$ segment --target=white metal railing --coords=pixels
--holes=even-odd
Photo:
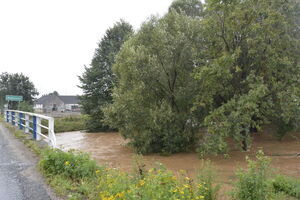
[[[56,148],[56,138],[54,130],[54,118],[51,117],[38,114],[16,110],[5,110],[4,117],[5,115],[5,121],[12,124],[13,126],[17,126],[20,130],[24,130],[24,132],[28,134],[32,133],[33,137],[33,139],[37,140],[41,140],[43,138],[48,144],[54,148]],[[48,135],[42,133],[43,128],[44,129],[48,130]],[[42,125],[42,120],[45,120],[47,125]]]

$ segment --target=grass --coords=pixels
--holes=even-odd
[[[73,116],[61,117],[57,117],[55,118],[54,127],[54,132],[56,133],[67,132],[84,130],[85,129],[84,116],[80,115],[78,116]],[[42,124],[46,126],[47,126],[47,122],[46,120],[42,120]],[[44,129],[43,128],[43,133],[45,133],[48,131]]]
[[[75,131],[84,130],[85,128],[84,118],[81,114],[80,116],[71,116],[65,117],[55,118],[55,133],[66,132]]]

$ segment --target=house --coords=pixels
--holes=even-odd
[[[79,100],[78,96],[66,96],[58,95],[51,93],[53,94],[45,95],[44,95],[35,101],[34,107],[35,111],[46,112],[59,111],[57,112],[74,111],[80,111],[79,107]]]

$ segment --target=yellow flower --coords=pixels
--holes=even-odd
[[[139,185],[139,186],[143,186],[145,183],[145,181],[144,180],[140,180]]]
[[[153,168],[152,168],[147,171],[150,173],[154,172],[153,171]]]
[[[71,165],[70,164],[69,160],[68,162],[67,160],[64,164],[67,166]]]
[[[124,196],[124,191],[122,192],[117,193],[115,197],[118,198],[123,198]]]

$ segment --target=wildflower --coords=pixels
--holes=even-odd
[[[153,171],[153,168],[152,168],[147,171],[150,173],[154,172]]]
[[[116,198],[123,198],[124,196],[124,191],[122,192],[120,192],[116,194]]]
[[[144,180],[140,180],[139,185],[139,186],[143,186],[145,183],[145,181]]]
[[[68,162],[67,160],[64,164],[67,166],[71,165],[70,164],[69,160]]]

